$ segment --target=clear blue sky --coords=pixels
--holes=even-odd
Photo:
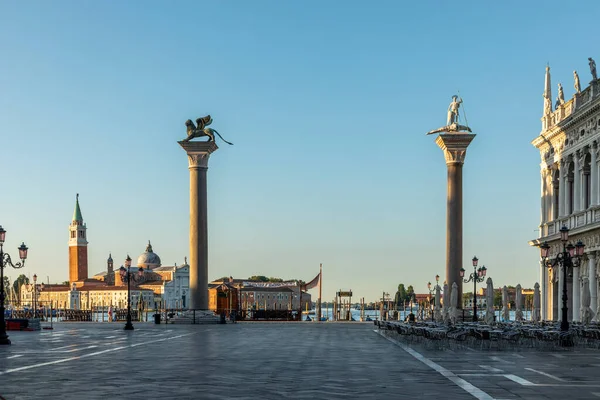
[[[210,113],[216,129],[236,145],[224,146],[209,160],[209,277],[262,275],[310,280],[324,263],[324,300],[332,300],[335,290],[352,288],[356,296],[371,301],[404,282],[425,293],[427,281],[445,273],[446,168],[442,152],[425,132],[445,124],[446,111],[452,95],[461,94],[469,124],[477,135],[469,149],[464,170],[464,262],[466,267],[475,253],[497,286],[509,284],[531,287],[539,276],[538,252],[526,243],[539,235],[539,153],[529,142],[540,133],[545,63],[552,67],[554,96],[558,81],[563,83],[566,98],[573,94],[572,70],[577,69],[585,86],[589,79],[587,56],[600,60],[597,29],[598,2],[470,2],[330,1],[285,2],[41,1],[19,2],[0,1],[0,116],[1,160],[0,223],[8,231],[5,249],[12,251],[24,240],[31,249],[24,273],[60,282],[68,278],[68,229],[77,192],[88,229],[90,274],[103,271],[109,251],[117,261],[142,253],[149,238],[165,265],[180,264],[188,253],[189,182],[186,156],[176,142],[185,137],[184,121]],[[19,271],[6,271],[14,279]]]

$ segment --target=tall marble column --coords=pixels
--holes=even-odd
[[[466,154],[467,147],[476,135],[464,132],[456,132],[450,133],[446,132],[439,135],[436,140],[436,144],[443,150],[447,167],[447,216],[446,249],[446,281],[450,287],[455,281],[458,286],[458,307],[462,310],[462,279],[460,276],[460,270],[463,265],[462,220],[462,170]]]
[[[559,163],[559,181],[558,188],[559,192],[558,201],[558,211],[559,217],[563,217],[565,214],[565,187],[566,189],[565,180],[565,163],[561,160]]]
[[[590,147],[590,175],[591,182],[590,184],[591,196],[590,203],[592,207],[598,204],[598,172],[596,152],[597,148],[597,142],[594,141]]]
[[[562,317],[563,311],[562,313],[563,295],[564,297],[563,288],[563,282],[564,278],[563,269],[564,267],[560,264],[557,269],[558,275],[558,296],[557,300],[558,304],[557,311],[558,309],[558,316],[557,320],[562,322]]]
[[[577,268],[572,268],[573,272],[572,285],[572,321],[580,321],[580,314],[581,300],[580,296],[581,290],[580,292],[581,285],[579,277],[580,273],[579,268],[575,267]]]
[[[597,311],[597,291],[596,268],[596,252],[590,252],[587,254],[588,260],[588,274],[590,293],[591,302],[590,307],[594,313]]]
[[[573,157],[574,161],[574,193],[573,197],[574,201],[574,206],[573,211],[578,213],[581,209],[582,202],[581,195],[581,175],[579,159],[580,155],[578,150],[577,152]]]
[[[189,293],[190,291],[189,309],[208,310],[208,238],[207,215],[207,174],[209,156],[219,148],[214,142],[205,142],[179,141],[180,146],[186,151],[188,156],[190,176],[190,225],[189,242],[190,256],[189,260],[190,272]]]
[[[545,236],[542,226],[546,221],[546,189],[547,180],[546,177],[546,169],[542,168],[540,172],[541,176],[541,201],[540,230],[540,236]]]
[[[547,320],[547,302],[548,292],[547,293],[548,284],[547,269],[544,259],[540,259],[540,284],[541,282],[540,291],[540,298],[541,302],[540,306],[541,310],[541,320]]]

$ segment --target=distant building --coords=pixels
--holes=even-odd
[[[34,302],[34,295],[38,305],[49,307],[51,302],[54,308],[86,309],[94,307],[112,307],[124,308],[127,304],[127,282],[122,279],[119,268],[115,271],[112,256],[108,257],[106,270],[88,278],[87,227],[83,220],[77,194],[75,209],[69,229],[69,285],[45,285],[41,282],[35,286],[31,284],[22,284],[21,297],[21,305],[31,307]],[[137,267],[130,267],[130,273],[135,274],[142,268],[142,276],[131,282],[131,305],[135,308],[154,308],[155,304],[170,308],[186,308],[189,290],[189,265],[161,266],[160,257],[154,252],[149,241],[145,252],[138,257]]]
[[[312,302],[310,293],[303,291],[300,296],[300,287],[294,282],[251,282],[247,280],[230,278],[228,279],[221,279],[213,281],[209,284],[209,309],[215,311],[221,307],[218,299],[219,293],[224,293],[229,296],[227,293],[232,293],[231,296],[235,296],[236,302],[235,309],[246,310],[304,310],[311,307]],[[227,304],[226,308],[230,308]],[[225,296],[221,294],[222,298]]]

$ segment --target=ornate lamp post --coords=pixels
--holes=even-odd
[[[430,281],[429,283],[428,281],[427,286],[429,293],[429,305],[431,316],[432,323],[434,320],[434,308],[433,310],[434,305],[434,301],[432,301],[432,293],[433,295],[432,285]]]
[[[132,324],[131,309],[131,305],[130,284],[131,280],[137,281],[141,277],[143,276],[143,268],[138,268],[137,274],[130,272],[131,263],[131,259],[128,254],[125,263],[125,267],[121,266],[119,269],[120,274],[122,279],[125,279],[127,282],[127,320],[125,325],[124,330],[134,330],[134,326]]]
[[[35,320],[37,313],[37,302],[36,289],[37,283],[36,285],[37,280],[37,276],[35,273],[33,276],[33,299],[32,303],[33,307],[33,317]]]
[[[555,259],[552,262],[548,260],[550,247],[546,241],[540,246],[541,256],[549,269],[560,264],[563,268],[563,279],[562,310],[561,331],[565,332],[569,330],[569,324],[567,316],[568,311],[567,302],[568,298],[567,293],[567,270],[569,267],[574,268],[580,266],[580,258],[583,254],[585,245],[580,240],[574,245],[570,243],[567,245],[569,229],[564,225],[560,230],[560,239],[563,245],[563,251],[557,254]],[[569,345],[569,343],[563,342],[563,345]]]
[[[473,297],[473,322],[478,322],[477,311],[477,301],[476,286],[477,282],[483,282],[485,279],[487,268],[484,266],[477,268],[478,260],[475,255],[472,260],[474,272],[470,274],[468,279],[463,279],[463,282],[466,283],[473,281],[474,286]],[[460,277],[463,278],[465,274],[465,269],[461,267],[460,273]]]
[[[4,273],[4,269],[7,265],[17,269],[24,267],[27,256],[28,249],[23,242],[18,248],[20,261],[22,262],[13,264],[9,254],[3,252],[3,244],[5,240],[6,231],[0,225],[0,345],[10,345],[11,343],[6,333],[5,316],[5,296]]]

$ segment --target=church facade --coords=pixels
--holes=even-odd
[[[35,298],[38,305],[57,308],[78,309],[90,309],[94,307],[107,307],[125,308],[127,304],[127,281],[122,278],[118,266],[115,271],[112,255],[108,257],[105,270],[88,278],[88,254],[87,227],[83,219],[79,202],[79,195],[77,195],[74,213],[69,228],[69,284],[54,285],[34,284],[23,284],[21,291],[21,305],[31,307]],[[130,284],[131,308],[153,308],[157,305],[169,308],[185,308],[189,287],[189,267],[186,263],[180,266],[161,266],[160,257],[154,252],[149,241],[145,252],[138,257],[137,266],[131,266],[130,271],[137,279]],[[137,273],[141,268],[141,276]]]
[[[559,230],[564,226],[569,229],[569,242],[573,244],[580,240],[585,244],[585,253],[580,264],[567,276],[568,320],[581,321],[583,290],[589,288],[591,296],[591,309],[598,312],[598,274],[597,261],[600,254],[600,155],[600,82],[597,78],[595,62],[590,58],[589,62],[591,77],[589,84],[582,89],[578,72],[573,73],[574,92],[571,98],[565,99],[562,83],[558,83],[558,95],[553,106],[552,99],[550,66],[546,66],[543,115],[541,132],[531,143],[540,151],[541,215],[538,238],[528,242],[532,246],[538,246],[546,242],[550,245],[550,262],[563,250]],[[561,320],[563,275],[561,267],[548,268],[540,258],[541,319]]]

